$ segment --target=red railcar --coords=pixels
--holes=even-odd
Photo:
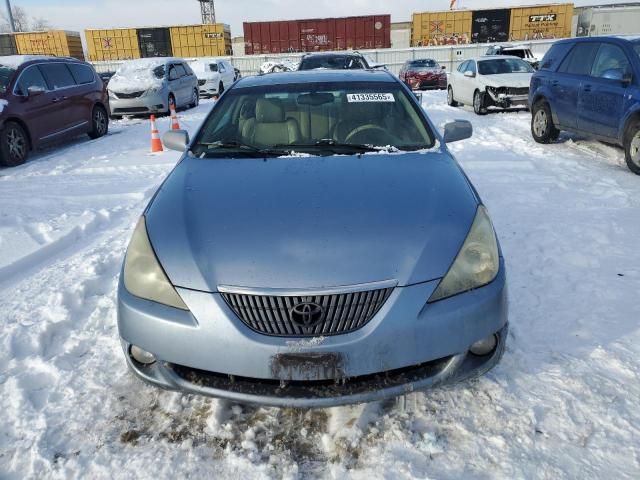
[[[330,51],[336,50],[391,48],[390,32],[391,20],[390,15],[378,15],[376,16],[367,16],[264,22],[244,22],[245,51],[246,55],[299,52]]]

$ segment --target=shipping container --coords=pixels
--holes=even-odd
[[[140,58],[140,49],[138,41],[138,37],[136,29],[130,28],[122,29],[94,29],[85,31],[85,35],[89,59],[91,61],[106,61],[135,59]]]
[[[223,24],[205,24],[203,25],[175,26],[170,28],[171,43],[174,56],[183,57],[207,57],[228,56],[232,55],[230,26]]]
[[[245,51],[247,55],[259,54],[305,52],[362,49],[391,48],[391,19],[389,14],[388,15],[371,16],[313,19],[267,22],[244,22]]]
[[[513,8],[511,10],[510,23],[510,31],[509,40],[514,41],[522,41],[540,39],[566,38],[571,36],[574,7],[573,3],[567,3],[563,4],[555,4]]]
[[[455,10],[451,11],[414,13],[412,19],[411,46],[415,47],[426,46],[467,44],[471,42],[472,20],[472,12],[468,10]]]
[[[140,48],[140,55],[142,58],[155,57],[169,57],[173,56],[170,29],[167,27],[160,27],[156,28],[145,28],[137,29],[138,41]]]
[[[510,23],[511,13],[509,9],[494,9],[490,10],[479,10],[473,11],[472,18],[472,43],[485,43],[504,42],[509,39]]]
[[[17,52],[23,55],[47,55],[73,57],[81,60],[85,59],[79,32],[73,32],[58,30],[51,30],[53,31],[16,33],[15,37]]]
[[[614,35],[628,35],[640,33],[640,4],[618,5],[576,8],[576,13],[578,16],[575,34],[577,36]]]
[[[0,55],[3,56],[9,55],[13,55],[17,54],[17,48],[15,38],[13,34],[0,34]]]

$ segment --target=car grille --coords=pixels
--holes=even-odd
[[[207,81],[208,80],[198,80],[198,85],[201,86],[205,85]]]
[[[510,95],[528,95],[529,91],[529,87],[524,87],[520,88],[508,88],[507,90],[507,94]]]
[[[328,336],[348,333],[363,327],[378,313],[393,291],[393,287],[374,290],[330,295],[306,296],[270,296],[230,293],[222,293],[224,300],[244,324],[253,330],[266,335],[295,337],[316,336]],[[313,304],[317,311],[317,315],[312,324],[307,326],[296,317],[295,307],[301,304]]]
[[[124,93],[114,92],[118,99],[128,99],[137,98],[141,96],[146,92],[142,91],[138,92]]]

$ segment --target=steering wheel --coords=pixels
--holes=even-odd
[[[370,132],[376,134],[382,134],[384,139],[388,137],[388,132],[380,126],[373,124],[366,124],[358,127],[353,130],[347,135],[345,139],[345,143],[349,143],[356,135],[360,134],[365,131]]]

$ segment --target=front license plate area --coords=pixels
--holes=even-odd
[[[333,380],[338,381],[344,377],[344,364],[342,355],[335,353],[284,353],[273,355],[271,363],[272,375],[282,381],[314,381]]]

